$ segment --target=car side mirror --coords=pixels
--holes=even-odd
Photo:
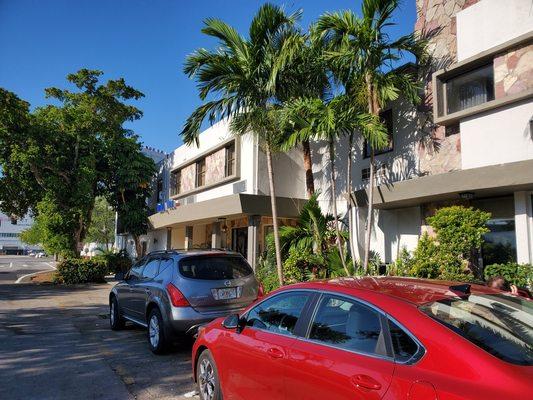
[[[229,329],[234,329],[239,333],[241,332],[244,327],[244,319],[240,318],[239,314],[232,314],[228,316],[227,316],[223,322],[222,324],[224,328]]]
[[[125,276],[124,272],[117,272],[115,275],[115,280],[121,281],[125,280]]]

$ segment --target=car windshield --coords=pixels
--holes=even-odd
[[[249,275],[253,273],[251,268],[242,257],[234,256],[202,256],[198,257],[188,257],[182,260],[179,267],[181,275],[187,278],[195,279],[208,280],[238,279]]]
[[[533,366],[533,302],[525,299],[504,294],[488,295],[472,295],[466,297],[440,300],[420,307],[421,311],[443,324],[481,348],[504,361],[519,365]]]

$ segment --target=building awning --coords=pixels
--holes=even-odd
[[[271,205],[269,196],[262,195],[240,194],[235,194],[186,205],[180,205],[173,209],[151,215],[149,219],[153,229],[158,229],[171,226],[204,223],[215,220],[222,217],[227,218],[236,217],[244,215],[252,215],[271,216]],[[301,210],[306,199],[277,197],[277,209],[279,218],[294,218],[298,217]]]
[[[533,190],[533,160],[515,162],[455,171],[440,174],[425,176],[378,186],[374,188],[374,196],[373,203],[375,208],[382,209],[400,208],[414,206],[429,202],[435,202],[456,199],[460,199],[460,193],[467,192],[473,192],[476,198],[480,198],[504,195],[523,190]],[[368,189],[362,189],[352,193],[351,200],[355,206],[368,206]]]

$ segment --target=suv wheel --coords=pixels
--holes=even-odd
[[[121,315],[120,315],[117,298],[113,296],[110,302],[109,317],[110,315],[110,326],[112,330],[120,330],[124,328],[125,322]]]
[[[161,314],[158,308],[153,308],[150,313],[148,320],[148,340],[151,351],[155,354],[163,354],[166,350],[168,346],[168,341],[165,335],[164,322],[162,318]]]
[[[203,351],[198,359],[196,369],[198,389],[199,395],[201,400],[222,400],[222,393],[221,393],[219,377],[217,368],[213,358],[209,350]]]

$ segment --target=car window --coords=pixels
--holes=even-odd
[[[394,354],[395,359],[396,361],[404,363],[410,360],[418,351],[419,347],[417,343],[412,339],[412,337],[401,328],[393,321],[389,319],[389,327],[390,333]]]
[[[157,258],[149,260],[144,269],[142,275],[144,279],[153,279],[158,273],[159,266],[160,260],[159,258]]]
[[[159,267],[159,271],[158,278],[162,279],[163,281],[167,281],[172,279],[173,274],[173,270],[174,260],[170,258],[165,258],[161,260]]]
[[[282,334],[293,335],[296,324],[309,297],[309,292],[294,292],[277,295],[260,303],[249,312],[247,318],[247,326]]]
[[[503,360],[514,364],[532,366],[533,362],[533,303],[529,300],[505,294],[489,295],[478,295],[472,294],[467,297],[461,298],[444,299],[422,306],[420,310],[447,327],[489,353]]]
[[[316,314],[312,322],[309,339],[331,345],[336,347],[353,351],[371,354],[387,355],[385,343],[385,339],[382,329],[379,314],[369,307],[357,302],[341,297],[330,295],[326,295],[321,300]]]
[[[180,274],[186,278],[206,280],[213,280],[236,279],[251,275],[253,271],[246,261],[241,256],[202,256],[198,257],[187,257],[180,261]]]
[[[142,271],[146,262],[146,258],[143,258],[135,264],[133,265],[128,274],[128,279],[133,279],[131,280],[140,279],[142,276]]]

